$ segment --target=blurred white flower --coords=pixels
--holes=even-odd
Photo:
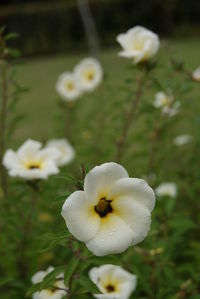
[[[96,284],[99,289],[103,294],[93,294],[95,298],[102,299],[128,299],[133,291],[136,289],[137,281],[137,277],[134,275],[125,270],[119,266],[117,266],[109,264],[106,264],[99,267],[95,267],[90,270],[89,272],[89,276],[93,283]]]
[[[180,102],[178,101],[174,101],[174,97],[172,93],[170,91],[167,93],[163,91],[160,91],[155,94],[155,99],[153,103],[154,107],[160,109],[164,115],[171,117],[175,116],[178,112],[180,107]]]
[[[67,139],[55,139],[48,141],[46,145],[47,148],[54,148],[59,151],[60,155],[59,156],[56,160],[56,162],[58,166],[62,166],[69,163],[74,159],[75,153],[73,148],[70,144]]]
[[[198,67],[192,74],[192,76],[195,81],[199,81],[200,83],[200,67]]]
[[[149,59],[155,55],[158,51],[160,46],[160,42],[158,36],[158,35],[147,29],[141,26],[135,26],[127,31],[127,32],[123,34],[119,34],[117,37],[117,41],[119,42],[123,49],[123,51],[119,53],[119,55],[128,58],[132,59],[135,64],[145,61]]]
[[[180,107],[181,106],[179,101],[177,101],[175,102],[168,106],[168,105],[164,107],[163,106],[162,113],[165,115],[171,117],[175,116],[179,111]]]
[[[160,91],[155,94],[155,99],[153,104],[155,108],[162,108],[166,106],[170,106],[174,100],[174,98],[172,94],[166,94],[165,92],[161,91]]]
[[[35,292],[32,297],[34,299],[60,299],[64,297],[62,296],[66,296],[66,291],[57,289],[56,288],[66,289],[66,287],[64,283],[64,274],[61,274],[57,276],[56,279],[54,286],[55,289],[43,289],[45,290]],[[45,277],[55,269],[53,267],[49,267],[46,271],[40,271],[34,274],[32,278],[32,283],[35,284],[42,282]]]
[[[28,180],[41,179],[46,179],[49,175],[58,174],[59,170],[56,164],[56,160],[60,154],[58,150],[51,148],[41,149],[42,143],[29,139],[15,152],[12,150],[7,150],[3,158],[3,164],[8,170],[10,176],[16,177],[20,177]]]
[[[176,197],[177,193],[177,185],[175,183],[169,182],[164,182],[166,183],[161,183],[155,190],[156,195],[159,196],[163,196]]]
[[[73,73],[68,72],[64,72],[64,73],[60,75],[57,81],[56,85],[56,89],[57,91],[64,101],[68,102],[69,101],[73,101],[77,99],[81,94],[81,92],[78,86],[77,81]]]
[[[193,137],[190,135],[180,135],[175,138],[174,139],[174,144],[177,146],[181,146],[189,143],[192,142]]]
[[[70,232],[79,240],[85,242],[88,249],[92,251],[96,256],[101,256],[113,253],[120,253],[126,250],[129,246],[134,245],[142,241],[146,236],[150,228],[151,218],[151,213],[155,204],[155,197],[154,192],[144,180],[133,178],[129,178],[127,171],[120,165],[111,161],[110,163],[105,163],[92,169],[86,176],[84,182],[84,191],[77,191],[71,194],[64,203],[62,210],[62,215]]]
[[[82,60],[81,60],[79,64],[75,66],[74,70],[74,74],[78,85],[81,91],[91,91],[95,89],[102,81],[103,74],[103,70],[101,65],[97,59],[93,58],[86,58]]]

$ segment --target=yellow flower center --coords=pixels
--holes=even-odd
[[[70,91],[74,90],[75,86],[74,88],[74,83],[72,82],[66,82],[65,84],[65,88],[69,91]]]
[[[101,217],[105,217],[107,214],[112,212],[113,210],[112,206],[111,205],[112,200],[106,199],[106,197],[102,197],[99,201],[97,205],[94,208],[97,214]]]
[[[95,73],[93,70],[89,70],[91,71],[87,71],[85,74],[85,78],[89,81],[92,81],[94,79]]]
[[[31,163],[26,166],[26,167],[31,170],[34,169],[41,169],[41,165],[38,163]]]

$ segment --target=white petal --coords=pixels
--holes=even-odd
[[[2,162],[4,166],[8,169],[16,168],[20,168],[21,166],[21,164],[17,155],[13,150],[7,150],[3,158],[3,162]]]
[[[65,202],[62,209],[62,215],[70,232],[78,239],[82,241],[86,242],[95,236],[99,228],[100,223],[100,219],[99,215],[95,212],[94,207],[89,204],[87,200],[83,191],[76,191],[69,196]]]
[[[46,275],[46,272],[44,271],[40,271],[38,272],[33,275],[31,280],[33,284],[36,284],[42,281]]]
[[[30,140],[28,140],[18,149],[17,154],[22,158],[26,157],[28,157],[26,158],[31,157],[41,148],[42,144],[40,142],[29,139]]]
[[[119,198],[113,201],[112,205],[115,215],[117,215],[132,229],[134,238],[133,237],[132,245],[134,245],[142,241],[147,235],[150,229],[151,219],[151,215],[149,209],[144,206],[144,205],[129,197],[119,197]]]
[[[41,150],[40,150],[37,155],[39,160],[42,161],[55,160],[59,158],[60,157],[60,153],[58,149],[54,148],[45,148]]]
[[[133,238],[134,233],[133,232],[127,224],[119,217],[113,213],[112,213],[108,216],[104,218],[101,218],[101,223],[100,228],[98,232],[95,237],[86,243],[86,245],[94,254],[98,256],[102,256],[113,253],[120,253],[124,251],[132,244]]]
[[[59,150],[60,155],[56,160],[56,162],[58,166],[62,166],[69,163],[70,162],[74,159],[75,153],[73,148],[70,144],[67,139],[54,139],[56,140],[51,140],[47,142],[46,146],[48,147],[46,148],[52,147],[57,149],[58,150]]]
[[[155,195],[153,190],[144,180],[135,178],[122,178],[115,183],[110,191],[109,196],[111,198],[117,196],[124,196],[126,195],[131,197],[135,200],[139,202],[141,204],[145,206],[151,211],[153,210],[155,203]]]
[[[102,197],[105,193],[109,192],[113,184],[119,179],[128,177],[128,174],[126,170],[120,165],[116,163],[112,162],[108,163],[105,163],[95,167],[86,175],[84,183],[84,190],[88,199],[95,204],[96,204],[99,197],[102,193]]]

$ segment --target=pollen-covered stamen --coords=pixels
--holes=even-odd
[[[108,293],[111,293],[115,291],[115,287],[114,286],[109,284],[109,285],[106,286],[106,289]]]
[[[95,207],[95,211],[99,214],[100,217],[105,217],[107,214],[112,212],[113,210],[112,206],[111,205],[112,200],[105,199],[107,198],[105,197],[104,197],[100,199],[98,203]]]

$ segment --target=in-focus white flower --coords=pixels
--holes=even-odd
[[[156,195],[159,196],[163,196],[176,197],[177,193],[177,185],[175,183],[169,182],[164,182],[166,183],[161,183],[155,190]]]
[[[32,297],[34,299],[60,299],[64,297],[62,296],[66,296],[66,291],[64,290],[63,289],[66,289],[66,287],[64,283],[64,274],[61,274],[56,277],[55,285],[54,283],[54,288],[50,289],[43,289],[45,290],[35,292]],[[55,269],[53,267],[49,267],[46,271],[40,271],[34,274],[32,278],[32,283],[35,284],[42,282],[45,277]],[[61,288],[62,290],[57,289],[55,288]]]
[[[175,116],[178,112],[180,107],[180,102],[178,101],[174,101],[174,97],[172,93],[170,91],[167,93],[163,91],[159,91],[159,92],[155,94],[155,99],[153,103],[154,107],[162,110],[163,115],[171,117]]]
[[[158,35],[147,29],[141,26],[135,26],[127,31],[126,33],[120,34],[117,37],[117,41],[119,42],[123,49],[124,50],[118,54],[123,57],[132,59],[135,64],[148,60],[155,55],[158,51],[160,46],[160,42],[158,36]]]
[[[181,146],[189,143],[192,142],[193,137],[190,135],[180,135],[175,138],[174,139],[174,144],[177,146]]]
[[[95,89],[102,81],[103,74],[103,70],[101,65],[97,59],[93,58],[85,58],[77,65],[75,66],[74,71],[75,76],[77,83],[79,87],[82,91],[91,91]]]
[[[81,92],[77,83],[77,81],[73,73],[68,72],[64,72],[64,73],[60,75],[57,81],[56,85],[56,89],[57,91],[64,101],[68,102],[69,101],[73,101],[77,99],[81,94]]]
[[[71,194],[66,200],[62,209],[62,215],[70,232],[78,239],[86,243],[87,248],[93,252],[96,256],[101,256],[113,253],[120,253],[126,250],[129,246],[134,245],[142,241],[146,236],[150,228],[151,218],[151,213],[155,204],[155,196],[153,191],[145,181],[137,178],[129,178],[127,171],[121,165],[111,162],[94,167],[86,176],[84,182],[84,191],[77,191]]]
[[[200,67],[198,67],[192,74],[192,78],[196,81],[200,82]]]
[[[128,299],[132,292],[136,289],[137,281],[137,277],[134,275],[125,270],[119,266],[108,264],[106,264],[99,267],[95,267],[90,270],[89,272],[89,276],[95,285],[96,284],[99,289],[103,294],[93,294],[95,298],[102,299]]]
[[[70,143],[69,143],[67,139],[56,139],[48,141],[46,147],[49,148],[54,148],[59,151],[60,155],[56,160],[56,162],[58,166],[62,166],[69,163],[74,159],[75,153],[73,148]]]
[[[46,179],[49,175],[58,174],[59,170],[56,164],[56,160],[60,155],[59,151],[53,148],[49,148],[41,149],[42,143],[29,139],[15,152],[12,150],[7,150],[3,158],[3,164],[8,170],[10,176],[16,177],[20,177],[28,180],[39,179]]]

